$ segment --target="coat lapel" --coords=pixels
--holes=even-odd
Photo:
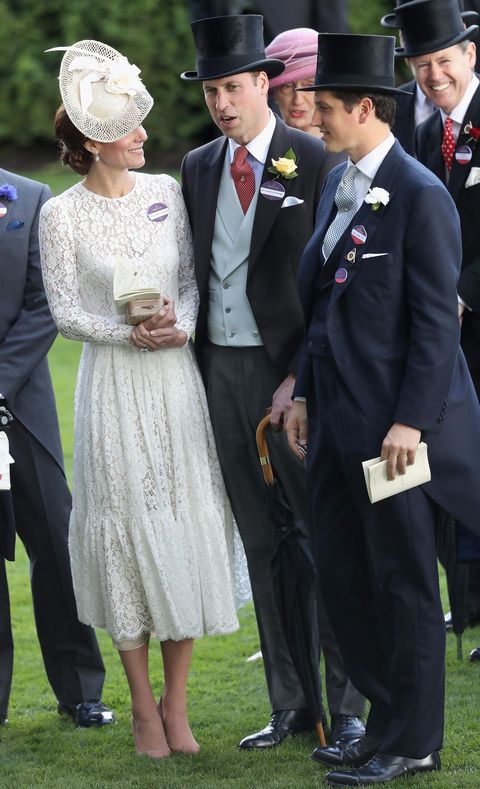
[[[210,265],[212,243],[216,214],[216,209],[225,153],[227,148],[228,142],[225,138],[221,138],[212,145],[199,160],[197,166],[197,178],[198,188],[194,193],[203,196],[197,207],[197,215],[195,233],[195,264],[196,274],[199,291],[203,294],[208,285],[208,280]]]
[[[466,124],[469,123],[477,128],[480,124],[480,85],[474,95],[465,115],[464,120],[457,143],[457,148],[463,145],[468,145],[472,149],[473,155],[471,161],[467,164],[460,164],[454,159],[450,176],[448,187],[450,193],[454,201],[456,202],[461,191],[470,172],[471,167],[475,165],[475,160],[478,167],[478,151],[480,148],[480,141],[474,140],[472,141],[468,133],[464,131]]]
[[[368,250],[378,227],[386,211],[394,210],[394,205],[395,192],[392,188],[397,170],[406,154],[397,140],[386,156],[372,181],[371,188],[379,187],[386,190],[389,194],[389,204],[374,211],[369,203],[362,202],[361,206],[331,254],[321,273],[319,284],[323,285],[331,281],[337,268],[345,268],[348,275],[346,281],[341,284],[334,283],[331,304],[344,293],[355,277],[362,264],[362,257]],[[356,245],[352,239],[352,229],[357,226],[362,226],[366,233],[366,239],[364,244]]]
[[[279,182],[285,189],[285,196],[278,200],[269,200],[263,197],[261,192],[258,196],[251,241],[249,260],[249,272],[256,261],[269,236],[281,208],[284,198],[289,195],[293,184],[297,179],[289,179],[279,178]],[[292,145],[290,132],[287,126],[277,118],[276,125],[267,156],[261,181],[261,185],[276,177],[267,171],[271,164],[271,159],[282,157]],[[302,177],[300,157],[297,161],[299,173],[298,178]]]

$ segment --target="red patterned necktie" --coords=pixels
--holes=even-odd
[[[253,169],[246,159],[248,152],[247,147],[240,146],[236,148],[231,166],[231,175],[234,181],[235,186],[244,214],[247,212],[255,192],[255,178]]]
[[[451,118],[447,117],[445,121],[441,149],[442,154],[447,170],[450,171],[452,167],[455,150],[455,140],[452,126],[453,122]]]

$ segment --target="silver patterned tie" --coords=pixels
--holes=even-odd
[[[350,165],[344,173],[337,188],[335,196],[335,203],[337,207],[337,213],[327,230],[324,238],[322,250],[325,260],[328,259],[336,244],[346,229],[357,210],[356,200],[355,179],[357,173],[359,172],[356,166]]]

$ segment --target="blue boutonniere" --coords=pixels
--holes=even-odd
[[[0,200],[3,199],[9,202],[15,201],[18,197],[16,188],[12,185],[6,184],[0,185]]]

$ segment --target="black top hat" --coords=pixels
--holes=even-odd
[[[182,80],[199,81],[219,78],[243,72],[254,71],[265,71],[269,77],[277,76],[283,72],[285,67],[284,61],[266,58],[263,36],[263,16],[246,14],[207,18],[194,21],[191,25],[197,50],[196,59],[197,71],[188,71],[181,74]]]
[[[408,92],[395,87],[394,58],[395,39],[393,36],[320,33],[318,39],[317,71],[314,85],[300,90],[308,91],[319,90],[365,90],[378,93],[396,94]]]
[[[464,4],[463,0],[457,0],[460,12],[465,25],[477,24],[480,15],[474,11],[464,11]],[[399,28],[400,24],[395,13],[391,13],[382,17],[380,24],[385,27],[393,29]],[[397,5],[399,6],[412,1],[410,0],[397,0]]]
[[[458,0],[414,0],[397,7],[394,10],[402,35],[404,46],[396,48],[396,55],[400,57],[413,57],[430,53],[445,49],[475,36],[479,29],[478,25],[471,25],[466,29],[458,5]]]

